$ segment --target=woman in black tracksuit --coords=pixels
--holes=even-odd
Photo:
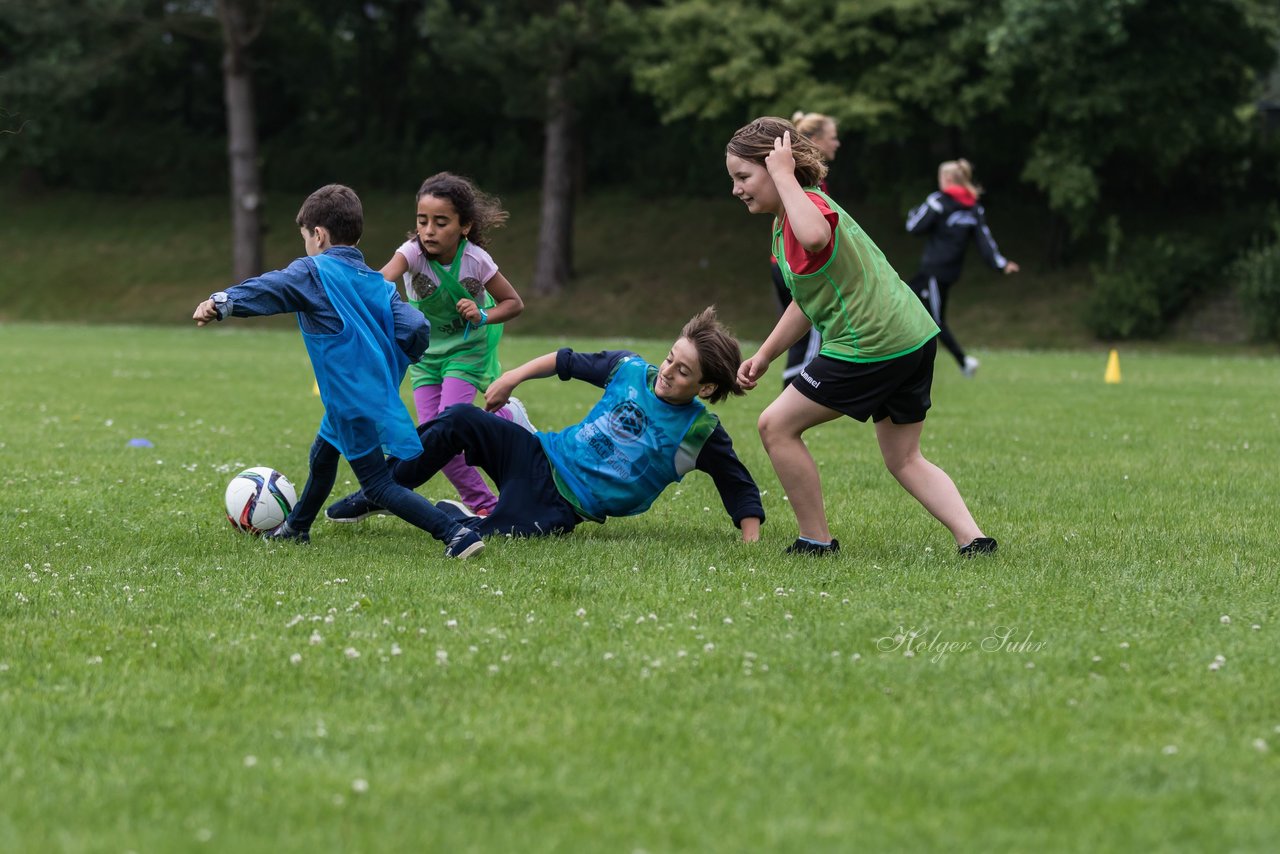
[[[925,202],[910,212],[906,225],[908,233],[928,236],[919,271],[909,283],[928,309],[941,330],[940,341],[954,357],[966,377],[973,377],[979,366],[978,359],[966,355],[944,320],[949,291],[959,278],[967,248],[971,240],[977,244],[979,252],[988,265],[1007,274],[1019,272],[1019,265],[1001,255],[986,223],[984,209],[977,201],[982,189],[972,181],[972,167],[966,159],[943,162],[938,171],[939,191],[929,195]]]

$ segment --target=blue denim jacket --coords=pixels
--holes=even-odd
[[[264,316],[285,313],[298,313],[302,330],[312,334],[333,334],[343,330],[342,320],[326,295],[315,261],[308,257],[300,257],[281,270],[268,272],[227,289],[227,314],[238,317]],[[417,361],[428,347],[430,327],[422,313],[401,300],[397,293],[391,292],[391,307],[395,325],[395,341],[412,362]],[[351,265],[367,269],[362,253],[355,246],[337,246],[326,250],[325,254]]]

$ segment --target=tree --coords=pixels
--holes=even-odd
[[[33,4],[15,0],[0,0],[0,30],[5,46],[1,59],[0,101],[23,132],[0,156],[31,172],[51,173],[55,179],[77,168],[93,173],[85,182],[100,188],[140,188],[132,171],[146,158],[172,158],[176,168],[161,171],[181,186],[182,148],[200,133],[192,121],[177,131],[183,143],[167,147],[169,127],[191,119],[187,87],[198,75],[202,60],[199,45],[223,44],[224,114],[228,140],[227,159],[232,191],[233,274],[240,279],[262,272],[261,185],[247,50],[260,31],[269,0],[174,0],[161,4],[144,0],[49,0]]]
[[[625,82],[619,67],[635,19],[630,7],[620,0],[497,0],[473,2],[430,0],[423,21],[423,36],[433,50],[476,77],[499,82],[500,112],[510,120],[537,120],[543,127],[542,187],[539,241],[532,288],[539,295],[559,293],[573,274],[572,238],[577,165],[581,152],[580,116],[593,99]]]
[[[222,34],[224,90],[227,121],[227,146],[230,181],[233,263],[233,276],[237,281],[261,274],[263,267],[262,212],[263,198],[249,49],[261,32],[266,18],[268,0],[217,0],[217,13]]]

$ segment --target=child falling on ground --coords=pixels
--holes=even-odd
[[[784,119],[763,117],[737,130],[726,147],[726,163],[735,195],[751,212],[773,216],[773,252],[794,299],[760,349],[742,364],[737,377],[745,388],[753,388],[772,362],[815,326],[821,334],[822,351],[760,416],[758,423],[761,439],[798,520],[799,537],[786,552],[818,556],[835,554],[840,548],[828,529],[818,469],[801,435],[809,428],[847,415],[860,421],[873,420],[884,463],[903,487],[950,530],[963,555],[996,551],[996,540],[983,536],[949,475],[921,455],[920,438],[930,396],[938,329],[926,310],[855,221],[816,186],[827,170],[819,150]]]
[[[746,543],[757,541],[764,514],[759,489],[735,453],[729,434],[705,405],[742,393],[736,375],[741,359],[740,345],[717,320],[712,307],[690,320],[660,365],[651,365],[634,353],[622,350],[580,354],[568,348],[545,354],[503,374],[486,392],[487,409],[499,410],[522,381],[556,376],[563,380],[581,380],[605,389],[602,397],[581,422],[558,432],[530,433],[494,415],[471,407],[454,407],[419,428],[424,453],[391,466],[396,481],[411,488],[426,482],[444,463],[465,448],[467,460],[485,470],[499,487],[498,504],[488,518],[467,518],[467,511],[450,501],[438,505],[482,535],[540,536],[569,533],[582,521],[604,522],[607,518],[644,513],[667,486],[696,468],[712,478],[724,507]],[[355,522],[382,511],[375,500],[360,491],[332,504],[325,513],[332,521]]]
[[[331,183],[309,195],[296,218],[307,254],[282,270],[266,273],[214,294],[198,305],[192,316],[199,327],[230,316],[247,317],[296,312],[326,412],[310,452],[308,479],[300,498],[284,522],[264,537],[309,544],[311,525],[335,484],[339,458],[345,456],[363,489],[389,511],[444,541],[446,557],[465,558],[483,549],[483,540],[468,527],[448,517],[424,498],[393,481],[384,452],[400,457],[420,455],[422,449],[411,419],[398,394],[405,370],[428,346],[429,329],[423,317],[400,300],[393,286],[368,267],[356,246],[363,232],[363,208],[357,195],[348,187]]]
[[[500,372],[498,353],[503,323],[521,314],[524,304],[485,248],[492,231],[506,222],[507,214],[496,199],[480,191],[467,179],[443,171],[425,180],[417,192],[416,229],[380,271],[392,283],[403,278],[407,301],[424,314],[431,324],[431,343],[424,357],[409,368],[419,424],[426,423],[454,404],[472,404]],[[492,511],[497,499],[478,473],[459,455],[442,468],[468,508],[482,517]],[[515,398],[500,416],[532,429],[522,403]]]

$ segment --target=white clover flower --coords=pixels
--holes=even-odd
[[[258,764],[258,760],[256,756],[252,755],[246,755],[243,760],[244,767],[248,768],[252,768]]]
[[[302,661],[302,655],[299,653],[293,653],[290,657],[289,661],[293,665],[299,665]]]
[[[1229,615],[1222,615],[1220,618],[1220,623],[1224,625],[1228,625],[1231,623],[1231,619]]]
[[[1167,745],[1162,748],[1162,753],[1165,755],[1175,755],[1178,751],[1178,747],[1175,745]]]
[[[445,626],[448,628],[456,628],[458,625],[458,621],[455,619],[450,619],[445,622]]]
[[[354,793],[361,794],[366,793],[370,787],[366,779],[361,778],[357,778],[352,781],[352,789]]]
[[[349,647],[344,650],[344,655],[349,659],[358,659],[361,655],[359,651],[353,647]]]
[[[323,642],[323,638],[318,631],[314,631],[310,636],[309,641],[310,645],[317,645]]]

